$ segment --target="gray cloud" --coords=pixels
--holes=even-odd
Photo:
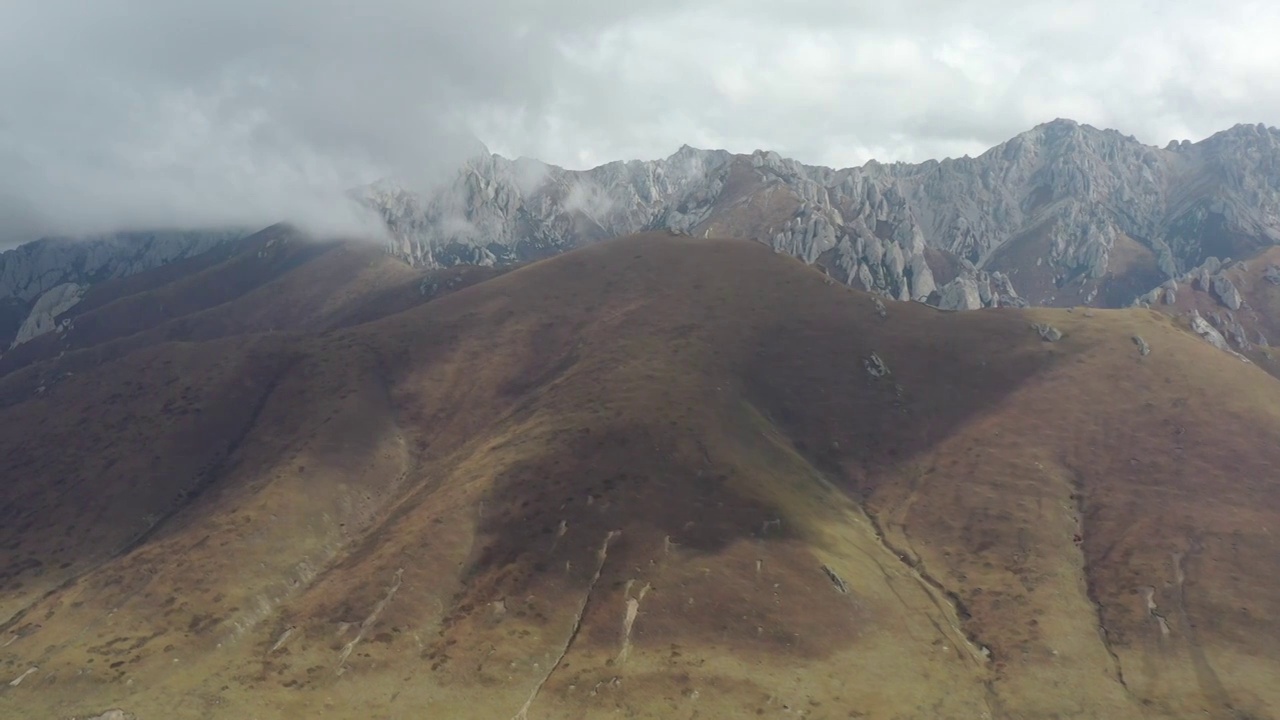
[[[614,159],[665,156],[683,143],[741,151],[767,147],[802,160],[833,165],[973,153],[1059,115],[1124,131],[1153,144],[1200,137],[1238,122],[1280,122],[1280,88],[1271,79],[1280,62],[1280,9],[1269,3],[1135,2],[1024,3],[1003,0],[852,3],[834,0],[599,3],[593,0],[433,2],[406,0],[228,0],[197,4],[166,0],[47,0],[0,4],[0,243],[42,231],[75,233],[154,225],[266,224],[285,217],[325,232],[369,233],[369,224],[338,198],[351,186],[391,174],[410,185],[429,185],[473,151],[476,136],[496,151],[579,168]]]

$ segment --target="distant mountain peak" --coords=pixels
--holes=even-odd
[[[1058,117],[1022,133],[978,156],[912,164],[869,162],[861,167],[839,169],[807,165],[762,148],[744,156],[685,144],[662,160],[617,162],[572,172],[531,158],[505,159],[478,142],[467,145],[455,170],[422,187],[391,176],[352,191],[352,198],[379,213],[392,236],[390,252],[417,266],[444,267],[460,264],[503,265],[545,257],[598,240],[652,229],[751,238],[824,269],[839,281],[893,298],[919,300],[955,309],[1007,304],[1124,306],[1216,257],[1246,258],[1280,241],[1280,130],[1261,124],[1238,124],[1199,142],[1177,141],[1160,150],[1117,132]],[[131,273],[130,250],[110,244],[77,245],[92,256],[79,260],[46,241],[0,256],[0,294],[12,298],[3,323],[12,337],[42,293],[63,282],[84,285],[98,276],[58,270],[86,262],[114,275]],[[200,240],[170,252],[157,244],[136,267],[148,267],[207,248]]]
[[[1035,126],[1034,130],[1053,129],[1072,129],[1081,128],[1094,129],[1090,126],[1084,125],[1072,119],[1063,117],[1059,117]]]
[[[382,212],[396,240],[395,252],[415,263],[447,265],[483,256],[484,262],[509,263],[544,256],[602,238],[661,227],[693,234],[728,234],[753,238],[826,269],[844,282],[896,298],[972,306],[1013,303],[1122,305],[1200,263],[1207,254],[1228,254],[1206,246],[1210,216],[1259,248],[1280,234],[1280,187],[1268,179],[1271,167],[1280,166],[1280,145],[1272,128],[1240,125],[1199,143],[1171,145],[1172,156],[1115,130],[1103,130],[1066,118],[1056,118],[1031,129],[977,157],[916,164],[869,162],[861,168],[836,169],[805,165],[763,149],[744,156],[684,144],[663,160],[612,163],[584,171],[571,171],[526,160],[515,163],[495,155],[466,165],[470,177],[425,195],[386,194],[372,185],[363,201]],[[943,291],[953,281],[980,289],[977,293]],[[1206,176],[1207,157],[1220,169]],[[1196,147],[1190,162],[1174,161]]]

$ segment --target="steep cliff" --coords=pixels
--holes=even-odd
[[[450,183],[419,193],[388,180],[357,190],[358,199],[382,213],[395,239],[393,251],[416,265],[499,264],[544,257],[606,237],[659,228],[697,235],[733,235],[753,238],[812,264],[819,264],[844,283],[895,298],[925,300],[952,310],[1014,304],[1123,306],[1166,281],[1199,266],[1210,256],[1242,257],[1280,241],[1280,130],[1242,124],[1197,143],[1179,142],[1160,150],[1113,130],[1098,130],[1066,119],[1038,126],[978,156],[910,164],[871,164],[840,170],[810,166],[761,150],[747,156],[685,147],[663,160],[618,162],[579,172],[531,161],[483,154],[466,163]]]
[[[121,278],[202,253],[219,245],[246,236],[248,232],[240,230],[207,230],[203,231],[127,232],[80,239],[62,238],[47,238],[0,253],[0,347],[22,342],[53,329],[52,317],[44,318],[52,307],[61,313],[71,306],[64,303],[70,296],[38,306],[38,300],[49,290],[68,285],[83,286],[109,279]]]

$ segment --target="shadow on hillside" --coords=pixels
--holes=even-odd
[[[659,367],[678,367],[699,375],[693,407],[727,387],[760,410],[810,462],[859,496],[872,490],[860,484],[873,468],[898,463],[924,452],[974,418],[998,406],[1022,384],[1060,362],[1069,351],[1042,340],[1017,311],[945,313],[916,304],[892,303],[887,320],[879,317],[869,296],[826,284],[820,274],[808,267],[778,271],[772,263],[745,264],[725,285],[691,283],[704,297],[654,301],[643,320],[595,342],[629,346],[629,334],[644,333],[652,352],[668,354]],[[676,402],[667,411],[636,416],[601,414],[598,423],[584,425],[527,464],[502,470],[488,496],[481,531],[487,545],[474,556],[469,572],[475,576],[504,567],[521,567],[520,577],[554,570],[547,548],[556,547],[555,563],[591,566],[591,553],[608,531],[625,527],[620,553],[629,536],[651,543],[678,536],[687,548],[713,555],[736,540],[760,536],[761,526],[779,517],[779,510],[734,494],[726,477],[695,449],[711,439],[706,416]],[[595,377],[594,397],[609,407],[630,407],[616,397],[634,397],[629,378]],[[648,272],[662,272],[639,253],[627,269],[639,284]],[[889,367],[889,374],[877,378],[865,365],[874,353]],[[574,538],[576,557],[553,540],[561,532]],[[744,292],[773,282],[778,292]],[[686,267],[697,268],[696,259],[685,258]],[[626,279],[609,277],[600,281],[626,283]]]
[[[616,555],[625,560],[631,549],[661,547],[664,537],[678,538],[685,548],[712,555],[736,540],[758,536],[779,510],[735,494],[722,468],[713,467],[705,449],[712,431],[703,404],[732,392],[761,410],[811,462],[835,477],[849,479],[843,468],[893,463],[924,451],[970,419],[994,407],[1023,382],[1050,367],[1063,353],[1040,341],[1020,313],[945,314],[914,304],[891,304],[888,319],[880,319],[869,296],[827,284],[820,273],[754,245],[652,238],[642,242],[609,242],[505,275],[487,290],[437,303],[299,346],[282,336],[263,346],[272,356],[303,347],[315,359],[350,360],[338,345],[359,339],[380,356],[388,382],[474,383],[475,391],[433,388],[421,396],[441,406],[398,408],[422,417],[401,423],[411,445],[429,442],[434,457],[448,457],[478,436],[494,432],[505,408],[528,414],[538,411],[552,383],[569,394],[572,422],[533,438],[540,446],[515,465],[499,467],[481,517],[479,545],[466,572],[475,577],[497,568],[519,567],[524,581],[552,571],[551,560],[588,570],[603,537],[625,527]],[[94,395],[99,404],[139,403],[170,381],[177,402],[197,413],[204,399],[180,391],[185,380],[159,376],[145,365],[113,367],[128,396]],[[152,450],[152,440],[128,435],[123,418],[95,436],[122,438],[118,452]],[[623,381],[612,370],[648,353],[659,361]],[[679,370],[682,388],[667,399],[664,373]],[[189,417],[151,423],[150,429],[183,422],[187,432],[203,426]],[[877,378],[865,366],[874,353],[891,372]],[[570,371],[585,361],[604,374],[586,378]],[[302,383],[312,400],[330,391]],[[15,508],[28,500],[6,497],[0,507]],[[228,406],[221,411],[241,422],[247,415]],[[290,423],[311,409],[299,401]],[[377,538],[377,527],[360,542],[367,546]],[[130,467],[146,474],[149,458]],[[583,415],[592,406],[610,411]],[[198,356],[204,343],[187,349]],[[412,502],[432,502],[428,493]]]
[[[912,317],[883,323],[876,333],[845,332],[820,315],[776,326],[761,337],[744,373],[749,398],[789,436],[799,451],[833,478],[855,482],[851,488],[864,496],[873,488],[859,486],[846,470],[851,465],[863,468],[865,478],[875,468],[894,465],[924,453],[975,417],[996,408],[1026,382],[1068,358],[1068,351],[1040,340],[1022,316],[1013,313],[982,311],[969,314],[942,314],[912,306]],[[874,377],[864,363],[874,353],[890,371],[882,377]]]

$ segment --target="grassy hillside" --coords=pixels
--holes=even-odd
[[[1280,544],[1270,530],[1280,515],[1280,385],[1264,372],[1208,345],[1156,311],[997,310],[947,314],[916,303],[878,303],[756,243],[647,235],[596,244],[426,301],[380,299],[381,282],[352,297],[363,313],[312,331],[236,334],[230,328],[269,329],[272,318],[246,304],[188,318],[190,336],[117,347],[63,379],[55,359],[0,378],[0,475],[7,479],[1,507],[0,671],[23,681],[0,685],[0,716],[85,716],[118,706],[145,718],[272,717],[868,717],[1269,717],[1279,709],[1277,634]],[[284,309],[308,287],[305,263],[280,290]],[[1047,343],[1031,324],[1050,323],[1064,336]]]

